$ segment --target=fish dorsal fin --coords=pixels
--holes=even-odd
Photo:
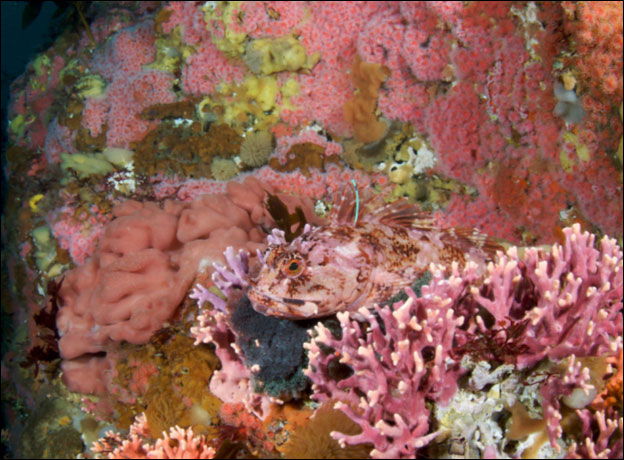
[[[354,189],[350,185],[346,185],[340,192],[336,192],[334,199],[334,204],[328,217],[331,222],[340,225],[350,224],[353,225],[355,221],[356,211],[359,213],[357,203]]]
[[[433,220],[429,214],[421,210],[417,205],[409,203],[405,198],[403,198],[394,202],[386,204],[380,199],[381,203],[372,203],[375,207],[369,208],[369,212],[365,215],[364,220],[368,222],[379,223],[392,227],[403,227],[407,229],[430,230],[434,228]]]
[[[348,186],[343,189],[340,197],[335,199],[335,204],[329,217],[333,223],[343,225],[359,225],[365,223],[377,223],[393,227],[403,227],[409,229],[429,230],[433,228],[433,221],[428,213],[421,211],[417,205],[411,204],[404,198],[391,203],[385,203],[382,194],[376,194],[364,198],[360,197],[358,202],[353,187]]]

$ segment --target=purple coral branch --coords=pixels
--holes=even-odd
[[[228,265],[227,267],[219,263],[213,263],[215,271],[211,277],[216,286],[228,295],[230,287],[243,288],[248,286],[249,257],[249,253],[241,248],[236,255],[233,247],[229,246],[224,252],[224,256]]]
[[[188,296],[191,298],[197,300],[198,304],[200,308],[206,303],[211,303],[216,309],[220,311],[225,312],[226,302],[215,294],[211,292],[201,284],[197,283],[193,289],[192,293]]]
[[[286,244],[285,233],[284,231],[277,229],[272,229],[271,233],[267,237],[267,243],[270,245],[277,245]]]
[[[563,431],[560,422],[562,418],[560,411],[561,404],[559,400],[563,397],[569,397],[575,392],[581,391],[585,394],[585,398],[580,398],[576,395],[576,400],[582,399],[586,400],[581,405],[582,408],[589,403],[595,396],[595,387],[588,383],[590,380],[589,368],[582,366],[581,362],[577,361],[575,356],[571,355],[568,360],[567,366],[563,375],[550,376],[540,388],[544,417],[546,421],[546,429],[549,435],[551,446],[559,452],[561,449],[557,441],[562,435]],[[570,399],[567,403],[568,406],[574,406]]]
[[[375,447],[371,453],[374,457],[409,457],[437,436],[437,432],[429,433],[428,413],[426,398],[446,403],[456,391],[458,378],[464,371],[450,355],[455,329],[463,324],[463,318],[455,316],[452,307],[453,301],[466,286],[469,275],[463,278],[455,264],[450,279],[445,279],[440,267],[431,267],[434,271],[433,279],[422,298],[418,298],[411,289],[405,289],[409,299],[392,307],[375,305],[372,310],[361,308],[356,313],[344,312],[337,315],[342,331],[342,337],[337,340],[323,324],[317,325],[311,342],[304,345],[309,351],[309,366],[304,372],[313,382],[313,398],[322,401],[338,399],[335,408],[341,410],[362,427],[362,434],[351,436],[336,432],[331,435],[342,444],[372,443]],[[335,354],[325,354],[321,348],[329,347],[338,353],[341,362],[353,368],[353,375],[337,382],[332,377],[329,370]],[[471,265],[467,270],[475,270]]]
[[[262,419],[267,416],[271,402],[280,402],[276,399],[254,393],[251,372],[244,364],[241,352],[234,339],[234,333],[230,330],[226,317],[226,302],[203,286],[197,283],[190,298],[197,299],[200,307],[206,302],[211,302],[215,309],[206,309],[197,317],[195,326],[191,327],[190,333],[195,339],[195,345],[202,343],[213,343],[216,348],[215,352],[221,363],[221,369],[214,372],[210,385],[211,392],[224,402],[233,403],[242,402],[248,411]],[[224,253],[227,267],[217,263],[213,264],[215,271],[212,276],[213,283],[228,297],[232,294],[232,289],[242,289],[248,286],[249,258],[249,253],[241,249],[236,253],[233,247],[228,247]]]
[[[241,248],[236,255],[233,247],[229,246],[224,252],[224,256],[228,265],[227,267],[219,263],[214,263],[213,266],[215,270],[212,275],[212,279],[215,285],[229,298],[231,288],[243,289],[248,286],[249,258],[249,253]],[[225,312],[226,302],[218,296],[205,287],[197,283],[189,297],[197,300],[200,307],[209,301],[218,311]]]
[[[624,425],[622,417],[607,418],[605,411],[599,411],[593,414],[588,410],[577,410],[577,414],[582,421],[583,427],[583,441],[580,445],[575,442],[570,445],[567,452],[567,458],[578,459],[584,458],[589,459],[609,458],[614,459],[622,458],[624,450],[622,436],[624,432]]]
[[[520,260],[514,247],[495,264],[488,266],[488,276],[483,283],[490,287],[487,297],[479,293],[479,288],[472,288],[472,293],[476,301],[491,313],[498,322],[509,320],[514,310],[524,309],[524,320],[529,320],[529,324],[520,342],[527,350],[517,357],[521,368],[531,367],[545,357],[557,360],[567,357],[573,353],[577,356],[593,356],[615,350],[617,337],[622,336],[622,252],[615,240],[604,237],[601,242],[601,250],[594,248],[594,236],[587,232],[581,233],[579,224],[563,229],[566,239],[563,246],[554,244],[549,254],[537,248],[529,248]],[[525,290],[531,289],[535,304],[523,306],[517,304],[517,287],[522,279],[529,282]]]

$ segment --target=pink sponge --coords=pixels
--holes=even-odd
[[[244,248],[253,253],[264,245],[264,234],[258,229],[258,224],[272,223],[262,205],[264,190],[273,191],[272,187],[261,185],[256,179],[248,178],[245,183],[229,186],[226,194],[199,197],[191,203],[167,201],[163,205],[128,201],[113,209],[114,219],[107,227],[92,258],[66,274],[60,293],[63,303],[57,318],[57,325],[61,336],[59,347],[64,367],[73,371],[64,375],[70,389],[90,389],[100,393],[101,386],[89,384],[85,386],[84,377],[93,373],[81,372],[82,364],[97,353],[107,352],[113,343],[123,341],[137,344],[146,343],[154,332],[161,328],[165,322],[171,320],[198,272],[205,268],[211,268],[213,262],[224,262],[222,254],[226,247]],[[82,376],[78,380],[71,376]]]
[[[176,243],[177,216],[160,209],[154,204],[126,203],[122,208],[141,206],[129,215],[123,215],[114,220],[105,232],[95,256],[66,276],[61,290],[64,306],[58,314],[58,327],[62,337],[59,344],[62,358],[72,359],[87,353],[103,351],[110,340],[125,340],[132,343],[144,343],[171,315],[184,296],[186,289],[180,282],[180,270],[171,263],[173,254],[166,251],[174,248]]]

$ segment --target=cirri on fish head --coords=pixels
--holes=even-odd
[[[277,245],[270,245],[265,258],[265,262],[258,275],[252,282],[248,296],[256,310],[268,315],[296,319],[302,319],[326,316],[360,303],[368,295],[372,266],[371,261],[374,256],[370,248],[360,242],[357,233],[348,227],[322,226],[309,231],[298,237],[289,244]]]
[[[437,229],[417,207],[402,200],[387,205],[379,195],[361,203],[361,211],[356,221],[353,196],[346,190],[340,202],[334,207],[326,225],[309,229],[289,243],[271,244],[264,255],[264,263],[257,275],[250,282],[249,298],[255,310],[266,315],[298,320],[327,316],[345,310],[355,311],[362,306],[385,300],[409,285],[428,270],[431,263],[446,265],[456,262],[461,266],[471,260],[484,267],[485,263],[500,247],[485,235],[471,229]]]

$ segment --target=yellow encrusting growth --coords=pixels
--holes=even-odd
[[[241,134],[252,125],[255,130],[267,130],[279,120],[279,114],[284,110],[292,110],[296,108],[290,100],[299,94],[299,87],[297,82],[291,78],[280,84],[275,75],[268,75],[258,76],[250,74],[239,84],[229,84],[224,82],[218,85],[217,92],[199,102],[197,106],[197,112],[203,121],[215,121],[226,124]]]
[[[302,69],[310,69],[317,63],[321,56],[318,52],[310,56],[307,55],[305,47],[295,38],[291,36],[285,37],[256,39],[249,42],[246,47],[246,51],[243,59],[251,71],[257,74],[262,74],[267,75],[283,71],[298,71]]]
[[[56,250],[56,243],[48,226],[40,226],[32,229],[32,237],[34,244],[37,249],[34,254],[36,263],[39,271],[50,278],[56,277],[66,269],[66,266],[56,262],[57,251]]]
[[[32,212],[35,213],[39,212],[38,203],[43,197],[44,195],[40,193],[41,194],[37,194],[30,198],[29,202],[29,206]]]
[[[238,19],[239,6],[243,2],[237,1],[229,2],[206,2],[201,8],[204,12],[204,19],[207,25],[209,32],[214,26],[214,24],[219,24],[219,20],[223,22],[224,33],[222,38],[214,38],[213,40],[218,49],[230,57],[239,57],[244,53],[247,34],[243,32],[236,31],[232,26]]]
[[[90,175],[103,175],[115,171],[111,163],[105,159],[104,155],[100,153],[90,154],[77,153],[71,155],[64,152],[60,154],[61,162],[61,167],[63,171],[71,170],[75,171],[80,178],[85,178]]]

